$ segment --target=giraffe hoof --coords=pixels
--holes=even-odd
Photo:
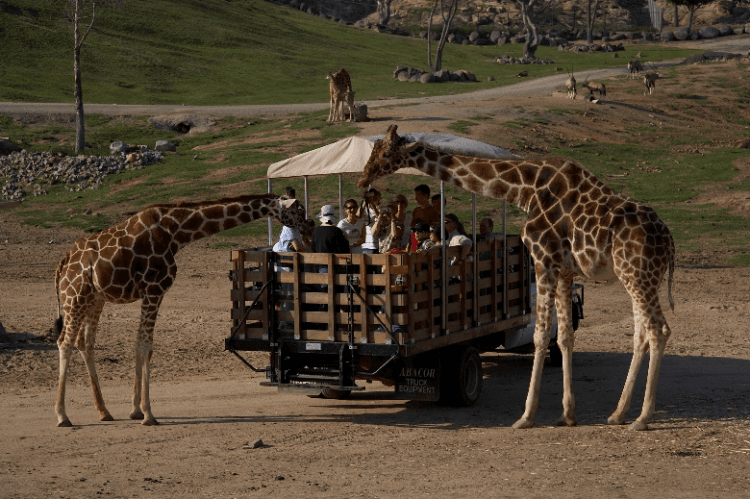
[[[159,425],[159,423],[154,417],[150,417],[152,418],[144,419],[141,424],[145,426],[155,426]]]
[[[129,415],[130,419],[137,420],[141,420],[144,418],[144,414],[140,411],[134,411]]]
[[[614,416],[610,416],[607,421],[608,426],[609,425],[622,425],[624,424],[624,420],[620,418],[618,418]]]
[[[645,423],[636,420],[627,428],[631,431],[643,431],[648,430],[648,425]]]
[[[69,419],[65,419],[57,424],[57,427],[72,427],[72,424]]]
[[[562,416],[553,422],[553,426],[566,426],[570,427],[577,426],[577,420],[575,417],[571,418],[567,418],[564,416]]]
[[[107,413],[105,414],[100,416],[100,421],[114,421],[114,419],[111,414]]]
[[[534,427],[536,424],[533,420],[529,420],[524,418],[521,418],[511,426],[515,429],[526,429]]]

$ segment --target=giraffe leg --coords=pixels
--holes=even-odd
[[[648,373],[645,394],[641,414],[629,427],[630,430],[648,430],[648,422],[655,412],[655,404],[659,373],[661,364],[665,350],[667,341],[671,332],[662,314],[658,317],[652,317],[648,324],[648,339],[650,347],[650,355]]]
[[[94,358],[94,349],[96,333],[99,320],[103,306],[103,301],[99,300],[90,310],[84,322],[84,334],[79,336],[77,346],[82,355],[89,374],[96,408],[99,413],[100,421],[113,421],[113,418],[106,408],[103,398],[96,370]]]
[[[626,380],[621,397],[615,410],[610,416],[607,421],[609,425],[624,425],[625,415],[630,408],[633,390],[643,360],[645,355],[647,344],[644,332],[643,320],[634,303],[634,318],[633,355]]]
[[[162,295],[144,297],[142,304],[142,316],[136,346],[136,372],[133,399],[133,410],[131,414],[131,419],[142,419],[142,425],[150,426],[159,424],[151,412],[149,387],[150,375],[150,361],[152,353],[153,331],[158,312],[162,299]]]
[[[550,339],[550,325],[553,291],[555,287],[555,278],[547,273],[537,269],[537,307],[534,337],[535,353],[530,384],[525,406],[525,411],[521,418],[513,424],[513,428],[524,429],[536,426],[535,413],[538,407],[538,401],[543,367]]]
[[[58,391],[55,409],[58,420],[57,427],[71,427],[72,425],[66,414],[65,405],[66,381],[69,364],[72,348],[70,341],[66,341],[66,332],[64,329],[64,333],[60,336],[59,346],[59,359],[60,367],[58,387]],[[66,329],[71,328],[66,324]]]
[[[564,392],[563,397],[563,413],[553,424],[557,426],[577,426],[577,420],[575,413],[575,399],[573,389],[572,366],[572,355],[574,344],[574,333],[572,323],[572,279],[565,279],[561,278],[558,282],[555,296],[558,324],[557,343],[562,353],[563,381]]]

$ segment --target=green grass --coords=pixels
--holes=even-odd
[[[85,103],[223,105],[325,102],[329,99],[327,73],[345,67],[350,72],[357,100],[461,93],[515,83],[509,76],[518,68],[491,63],[492,57],[505,53],[518,57],[522,50],[521,44],[498,46],[445,45],[443,68],[469,70],[477,75],[478,83],[411,84],[392,81],[392,71],[398,64],[426,68],[426,41],[415,38],[384,35],[347,26],[259,0],[204,0],[198,3],[175,0],[128,0],[126,10],[99,8],[95,26],[81,52]],[[0,101],[49,102],[73,102],[72,34],[67,24],[58,16],[59,4],[44,0],[12,0],[25,14],[21,16],[4,14],[0,17],[3,63],[0,67]],[[556,66],[575,67],[576,71],[620,65],[637,50],[628,48],[619,60],[604,54],[572,54],[541,46],[536,55],[555,60],[556,64],[530,67],[530,79],[552,75]],[[640,46],[636,49],[647,50],[650,61],[684,57],[693,51]],[[39,13],[38,18],[27,14],[31,7]],[[497,81],[485,81],[491,74]]]

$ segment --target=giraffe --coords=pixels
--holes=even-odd
[[[436,178],[481,195],[505,200],[523,210],[529,217],[520,235],[534,259],[537,287],[537,318],[534,335],[535,353],[530,384],[523,415],[513,426],[518,429],[534,427],[544,361],[550,338],[550,322],[553,305],[557,308],[558,326],[558,342],[563,356],[563,414],[554,424],[572,426],[577,424],[572,373],[572,351],[574,343],[571,307],[573,278],[577,276],[602,281],[619,278],[631,297],[634,317],[634,353],[621,397],[615,410],[608,419],[608,424],[624,424],[638,372],[647,349],[650,353],[646,391],[640,416],[629,426],[633,430],[646,430],[654,411],[659,369],[670,332],[658,298],[659,286],[667,273],[669,305],[674,310],[672,294],[675,249],[672,237],[667,227],[652,209],[610,189],[575,162],[561,158],[551,158],[538,161],[520,160],[496,160],[452,155],[421,142],[409,142],[396,134],[396,125],[391,125],[384,138],[376,142],[358,185],[362,187],[403,167],[416,168]]]
[[[351,81],[348,72],[343,68],[335,73],[328,73],[325,79],[329,79],[330,103],[328,122],[335,121],[343,121],[343,113],[339,111],[341,107],[341,103],[344,96],[345,91],[352,91]]]
[[[354,98],[355,92],[349,89],[348,89],[343,92],[339,99],[339,106],[340,104],[339,114],[340,120],[344,121],[343,120],[346,114],[344,110],[345,105],[348,109],[349,113],[348,122],[357,121],[354,104]]]
[[[96,408],[101,421],[113,421],[104,403],[94,363],[94,346],[99,318],[105,302],[121,304],[142,300],[141,317],[136,344],[133,408],[129,418],[141,420],[147,426],[159,424],[151,410],[149,392],[150,364],[154,326],[162,299],[176,277],[175,253],[192,241],[265,217],[274,217],[283,224],[307,230],[309,226],[304,210],[294,199],[280,198],[272,194],[263,194],[209,201],[151,205],[119,224],[100,232],[78,239],[57,266],[55,280],[60,315],[56,321],[60,364],[58,393],[55,408],[60,428],[72,426],[65,412],[65,389],[70,356],[74,345],[81,352],[89,374]]]

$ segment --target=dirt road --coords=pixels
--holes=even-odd
[[[538,419],[542,427],[522,431],[509,428],[522,412],[532,361],[527,355],[484,354],[485,381],[481,400],[472,408],[460,409],[390,399],[388,388],[373,384],[347,401],[313,399],[258,386],[261,380],[222,347],[231,326],[227,251],[210,249],[199,241],[178,253],[178,279],[165,300],[157,325],[152,380],[152,405],[161,426],[148,428],[128,419],[133,375],[133,341],[139,315],[139,304],[105,307],[98,335],[96,356],[105,399],[116,421],[98,422],[82,360],[74,355],[67,411],[75,427],[57,429],[54,408],[58,352],[53,344],[17,341],[46,332],[56,309],[52,278],[58,257],[79,233],[68,229],[52,231],[20,226],[5,215],[0,231],[0,318],[14,341],[0,348],[0,497],[366,497],[472,497],[547,498],[609,497],[744,498],[750,485],[750,303],[747,292],[750,269],[677,269],[675,287],[676,313],[667,315],[674,333],[663,364],[652,431],[637,433],[603,424],[618,399],[630,359],[633,323],[628,299],[621,285],[587,284],[585,318],[577,335],[573,374],[580,426],[573,428],[546,427],[561,413],[561,369],[546,366]],[[639,411],[645,377],[642,371],[630,419]],[[263,355],[250,357],[259,365],[266,365]],[[249,448],[260,438],[265,446]]]

